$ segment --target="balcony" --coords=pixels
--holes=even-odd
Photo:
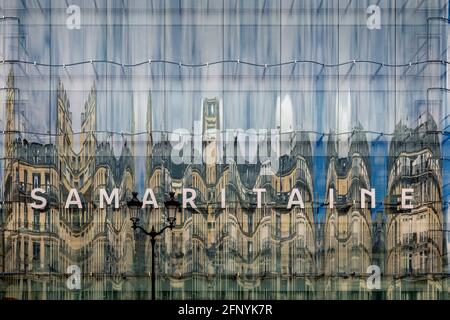
[[[402,243],[401,241],[402,246],[411,247],[411,246],[415,246],[417,243],[417,233],[408,233],[402,235]]]
[[[9,201],[16,202],[23,202],[30,203],[34,201],[31,197],[31,191],[35,188],[42,188],[46,191],[42,196],[46,198],[49,205],[53,204],[55,205],[59,203],[59,190],[55,186],[47,184],[48,185],[33,184],[29,183],[25,184],[22,182],[11,183],[9,190],[5,190],[5,194],[9,194]]]

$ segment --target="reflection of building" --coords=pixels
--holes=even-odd
[[[98,208],[98,188],[106,188],[109,192],[114,188],[120,188],[121,202],[129,195],[134,183],[134,166],[132,160],[133,151],[124,143],[121,155],[117,160],[108,142],[99,143],[95,137],[96,123],[96,90],[94,86],[90,93],[82,117],[80,140],[81,149],[78,153],[74,149],[74,139],[79,137],[72,132],[72,119],[69,101],[61,81],[57,85],[57,107],[56,144],[31,143],[21,137],[20,132],[16,133],[14,118],[14,77],[12,71],[8,77],[8,95],[6,115],[8,120],[5,153],[10,160],[5,163],[4,175],[5,179],[5,262],[4,271],[9,275],[5,296],[22,299],[43,299],[104,298],[104,292],[110,297],[118,296],[118,292],[126,290],[124,275],[132,270],[134,240],[127,216],[127,209],[114,210],[110,208],[102,209]],[[71,291],[66,287],[67,269],[70,265],[77,265],[81,270],[84,291]],[[31,205],[30,192],[34,188],[45,188],[48,205],[44,210],[32,210]],[[72,187],[78,191],[82,202],[82,209],[75,206],[65,209],[64,203]]]
[[[372,258],[372,265],[379,266],[381,274],[385,274],[386,266],[385,268],[386,250],[385,242],[386,236],[386,222],[383,215],[383,212],[377,212],[375,217],[375,221],[373,221],[373,226],[372,233],[373,237]],[[385,284],[380,284],[380,289],[372,291],[372,298],[379,300],[386,299],[386,295]]]
[[[326,299],[363,299],[368,297],[365,273],[372,260],[372,230],[370,197],[366,198],[365,209],[361,202],[361,189],[371,190],[368,163],[369,149],[365,134],[357,127],[349,142],[349,154],[347,158],[339,158],[334,135],[330,135],[328,146],[327,200],[331,198],[328,192],[333,192],[334,201],[333,208],[328,204],[325,221],[324,256],[324,293]]]
[[[304,132],[286,132],[290,138],[278,159],[278,171],[274,171],[271,160],[241,163],[237,139],[231,142],[235,154],[227,154],[228,149],[216,150],[221,144],[212,130],[221,130],[221,103],[219,98],[203,99],[202,104],[202,148],[210,158],[200,165],[188,159],[178,165],[171,158],[172,148],[167,135],[152,132],[152,101],[149,93],[146,130],[147,156],[145,186],[152,189],[161,207],[141,210],[143,226],[148,229],[164,227],[166,213],[162,205],[169,191],[175,190],[180,198],[183,187],[196,190],[196,208],[189,207],[177,213],[175,229],[164,233],[156,242],[157,297],[165,299],[317,299],[438,298],[443,289],[441,278],[444,253],[440,148],[435,122],[429,117],[416,130],[398,125],[390,146],[388,169],[388,195],[385,201],[385,212],[377,212],[373,222],[370,195],[362,209],[360,189],[371,190],[370,176],[369,145],[361,127],[354,128],[346,146],[349,151],[346,158],[339,157],[336,135],[330,134],[327,145],[327,162],[325,179],[326,199],[334,198],[333,206],[327,200],[324,220],[316,225],[313,177],[313,154],[309,134]],[[22,116],[17,116],[14,76],[10,72],[7,84],[4,181],[2,256],[2,296],[24,299],[121,299],[148,298],[151,268],[150,239],[130,229],[128,209],[99,208],[99,188],[105,188],[109,193],[115,188],[120,189],[120,203],[124,205],[135,185],[133,141],[124,139],[119,157],[115,156],[112,138],[102,141],[97,134],[97,92],[95,86],[90,90],[81,119],[81,133],[73,133],[70,103],[61,81],[57,88],[57,121],[55,142],[46,144],[28,141],[22,134]],[[371,292],[367,286],[367,268],[371,265],[379,266],[383,274],[381,290]],[[71,290],[66,286],[67,270],[70,265],[80,266],[82,274],[82,290]],[[37,187],[45,188],[48,205],[44,210],[31,210],[30,190]],[[413,210],[401,210],[399,201],[402,188],[414,188]],[[65,210],[64,203],[71,189],[78,189],[83,207],[71,206]],[[305,206],[287,209],[289,196],[294,188],[299,190]],[[255,189],[264,189],[261,208],[257,208],[257,195]],[[220,207],[224,192],[227,207]],[[79,136],[80,150],[75,150],[76,140]]]
[[[387,289],[387,297],[393,299],[437,299],[442,291],[442,282],[440,278],[443,266],[443,225],[442,198],[441,156],[440,145],[436,124],[430,115],[426,115],[426,120],[416,128],[412,130],[400,124],[396,128],[389,152],[389,164],[388,197],[389,205],[386,205],[387,225],[386,245],[387,249],[386,266],[389,279],[389,285]],[[401,195],[402,189],[413,189],[413,209],[401,209]]]
[[[177,227],[165,235],[164,241],[157,241],[159,267],[158,290],[163,298],[312,298],[314,290],[315,262],[315,239],[313,209],[313,192],[311,166],[312,154],[309,137],[305,134],[299,134],[292,139],[290,152],[296,157],[283,156],[280,160],[280,171],[271,175],[261,175],[267,164],[238,164],[236,153],[229,164],[218,164],[216,160],[200,165],[190,163],[177,165],[170,160],[171,146],[166,142],[159,142],[146,149],[153,151],[149,158],[147,187],[157,190],[156,195],[160,200],[168,190],[180,191],[182,187],[197,190],[196,209],[190,208],[184,209],[177,218]],[[206,129],[220,129],[220,113],[219,100],[215,98],[203,100],[203,138],[205,150],[212,145],[216,149],[214,136],[206,133]],[[305,209],[298,208],[286,209],[287,201],[292,188],[299,189],[305,204]],[[262,207],[257,209],[255,188],[264,188],[268,191],[262,195]],[[222,190],[226,193],[226,208],[221,209]],[[218,158],[216,152],[207,153]]]
[[[56,165],[56,152],[54,144],[47,144],[31,143],[21,137],[21,133],[16,131],[15,121],[8,121],[5,154],[9,160],[5,164],[4,173],[5,207],[4,218],[5,260],[4,271],[13,277],[9,283],[13,284],[7,288],[5,295],[24,299],[43,298],[51,298],[53,290],[58,283],[57,279],[52,280],[47,277],[48,273],[58,269],[58,251],[59,243],[56,231],[59,223],[58,211],[59,201],[58,187],[59,183],[59,175]],[[47,208],[41,211],[31,208],[30,191],[38,186],[46,190]],[[8,97],[6,115],[7,119],[14,119],[17,111],[15,107],[14,84],[14,78],[12,70],[8,77],[7,89],[12,93]],[[32,273],[31,277],[15,277],[16,275]]]

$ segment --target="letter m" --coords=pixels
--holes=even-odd
[[[104,207],[104,202],[106,199],[106,203],[109,205],[111,205],[114,198],[115,203],[113,208],[117,209],[119,208],[119,190],[118,188],[114,188],[109,196],[106,190],[102,188],[103,189],[100,189],[99,199],[100,203],[100,209],[103,209]]]

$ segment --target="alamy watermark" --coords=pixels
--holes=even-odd
[[[81,27],[81,10],[79,6],[75,5],[71,5],[67,7],[66,12],[68,16],[66,20],[66,26],[69,30],[80,29]]]
[[[81,288],[81,270],[79,266],[75,265],[69,265],[67,269],[67,273],[70,274],[66,282],[66,285],[69,290],[80,290]]]
[[[381,29],[381,10],[379,6],[377,5],[371,5],[367,8],[366,12],[368,15],[366,22],[367,27],[371,30],[377,29]]]
[[[369,265],[367,269],[367,273],[370,274],[370,275],[366,281],[366,285],[367,289],[372,290],[377,290],[381,289],[381,270],[379,266],[377,265]]]

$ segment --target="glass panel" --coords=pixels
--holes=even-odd
[[[448,42],[447,1],[380,1],[316,0],[292,1],[240,0],[124,1],[108,0],[36,1],[0,0],[0,240],[0,299],[152,299],[152,275],[157,299],[423,299],[448,298],[448,232],[447,228],[450,194]],[[171,190],[182,207],[169,222],[166,208]],[[148,230],[168,227],[154,242],[132,223]],[[144,208],[127,206],[135,191]]]

